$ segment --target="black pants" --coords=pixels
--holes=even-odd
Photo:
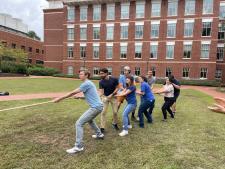
[[[172,110],[170,108],[174,103],[174,98],[172,98],[164,97],[164,101],[165,101],[161,109],[162,109],[164,119],[167,119],[167,110],[168,112],[171,116],[173,119],[174,117]]]

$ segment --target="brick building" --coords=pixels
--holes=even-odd
[[[5,14],[0,14],[0,43],[7,47],[14,48],[18,48],[22,49],[28,53],[29,61],[34,64],[38,63],[39,64],[43,64],[44,58],[44,43],[38,40],[30,38],[27,33],[28,29],[27,25],[23,24],[21,20],[19,19],[13,18],[9,15]]]
[[[164,77],[171,73],[180,79],[194,79],[213,80],[216,78],[221,79],[225,82],[224,40],[224,31],[222,28],[222,24],[225,13],[225,1],[217,0],[123,0],[48,0],[50,8],[44,9],[44,35],[45,39],[44,43],[46,51],[45,65],[57,68],[65,74],[77,74],[80,69],[84,67],[92,71],[93,75],[97,75],[100,67],[107,67],[114,76],[118,76],[122,71],[123,66],[128,65],[131,67],[133,75],[145,74],[147,70],[152,70],[157,77]]]

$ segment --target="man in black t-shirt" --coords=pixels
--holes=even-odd
[[[176,102],[180,94],[180,90],[181,86],[179,81],[176,79],[175,78],[173,75],[170,75],[169,77],[171,80],[172,84],[174,88],[174,103],[171,108],[172,108],[173,113],[175,114],[176,110]]]
[[[117,78],[111,77],[108,75],[108,71],[106,68],[102,68],[101,70],[100,68],[100,75],[101,79],[99,82],[100,95],[102,99],[104,106],[103,110],[101,114],[101,131],[104,132],[105,130],[106,119],[106,115],[109,103],[111,104],[113,113],[113,123],[112,125],[114,129],[119,130],[117,123],[118,123],[118,117],[117,112],[118,104],[117,100],[115,96],[117,92],[119,89],[119,83]]]

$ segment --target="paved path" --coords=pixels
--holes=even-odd
[[[51,98],[55,98],[63,95],[67,93],[65,92],[61,93],[49,93],[33,94],[16,95],[4,96],[0,96],[0,101],[4,101],[19,100],[23,100],[38,99]],[[214,89],[217,89],[213,87],[194,86],[184,86],[186,85],[182,86],[182,89],[192,89],[200,91],[209,95],[213,97],[220,97],[225,98],[225,93],[218,92]]]

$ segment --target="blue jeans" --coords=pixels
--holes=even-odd
[[[129,113],[133,112],[136,108],[136,104],[127,104],[124,109],[123,114],[123,128],[124,130],[128,130],[128,125],[130,125],[130,124],[129,115],[128,117]]]
[[[146,117],[148,122],[151,123],[152,123],[152,114],[151,114],[154,107],[155,100],[147,100],[143,99],[142,98],[141,103],[139,107],[138,113],[139,119],[139,123],[140,127],[144,127],[144,120],[143,113],[144,113]],[[149,108],[149,112],[148,110]]]
[[[75,146],[80,148],[83,147],[83,128],[84,124],[89,123],[89,124],[94,131],[95,131],[96,135],[100,135],[101,134],[101,130],[99,128],[96,124],[94,120],[96,116],[102,112],[102,109],[98,110],[100,109],[93,108],[89,108],[76,122],[75,129],[76,127],[76,139]]]

